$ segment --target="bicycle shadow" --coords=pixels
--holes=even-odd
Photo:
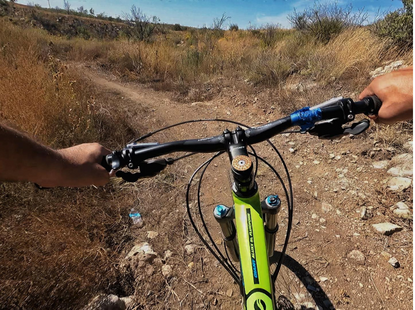
[[[323,309],[331,310],[336,308],[335,307],[321,287],[317,282],[308,272],[302,265],[289,255],[285,254],[282,264],[295,274],[302,283],[312,297],[317,306]],[[275,251],[273,256],[270,259],[270,264],[278,262],[281,252]],[[301,310],[305,310],[311,309],[304,306],[301,306]],[[316,308],[311,308],[312,309]]]

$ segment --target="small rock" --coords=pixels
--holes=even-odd
[[[124,302],[127,309],[128,309],[128,308],[133,306],[133,302],[134,302],[133,296],[129,296],[127,297],[123,297],[119,299]]]
[[[413,175],[413,171],[412,168],[408,168],[403,166],[395,166],[397,167],[393,167],[388,170],[387,173],[393,176],[400,177],[408,177]]]
[[[320,277],[320,282],[324,282],[328,280],[328,279],[329,278],[325,277],[320,276],[319,279]]]
[[[165,260],[171,257],[172,256],[172,252],[170,250],[166,250],[165,252],[164,259]]]
[[[330,159],[334,159],[335,158],[335,154],[330,154],[329,157]]]
[[[190,262],[188,265],[189,269],[193,269],[194,265],[194,262]]]
[[[399,262],[395,257],[391,257],[388,262],[390,264],[395,268],[399,268],[400,267],[400,263]]]
[[[409,208],[406,204],[402,202],[399,202],[392,207],[390,208],[392,209],[394,214],[398,217],[408,219],[412,219],[412,213]]]
[[[318,215],[313,213],[311,217],[313,218],[311,219],[318,219]]]
[[[147,231],[147,238],[152,239],[156,238],[159,234],[158,232],[154,231]]]
[[[365,257],[363,253],[357,250],[353,250],[347,255],[347,259],[348,258],[352,260],[361,265],[364,265],[365,261]]]
[[[320,164],[320,161],[316,160],[312,162],[314,163],[313,164],[317,165]]]
[[[362,199],[366,199],[367,198],[366,195],[361,192],[359,192],[358,195],[358,197]]]
[[[315,303],[310,302],[306,301],[307,302],[304,302],[303,301],[302,306],[305,307],[305,309],[315,309],[316,306]]]
[[[408,153],[404,153],[404,154],[397,155],[392,158],[391,160],[391,164],[394,165],[408,164],[408,168],[410,166],[412,166],[413,160],[413,155]]]
[[[150,245],[146,242],[134,246],[130,251],[125,258],[127,260],[133,257],[139,256],[141,261],[141,257],[142,258],[147,261],[147,260],[151,260],[155,258],[157,255],[157,253],[153,251],[153,250]]]
[[[289,148],[289,152],[291,153],[295,153],[296,151],[297,150],[293,148]]]
[[[339,155],[334,158],[336,160],[340,160],[341,158],[341,156]]]
[[[184,247],[187,254],[190,255],[194,253],[196,246],[197,245],[191,244],[187,244],[189,245],[185,245],[185,247]]]
[[[226,293],[227,296],[230,297],[233,295],[233,290],[232,289],[228,289]]]
[[[322,224],[326,223],[326,219],[322,218],[319,219],[321,220],[319,220],[321,224]]]
[[[394,233],[402,230],[403,228],[397,225],[390,223],[381,223],[377,224],[374,224],[372,225],[378,233],[380,233],[388,236],[393,234]]]
[[[380,255],[384,257],[384,258],[389,260],[392,256],[388,252],[384,251],[383,251],[379,254],[382,254]]]
[[[117,296],[115,295],[103,295],[103,294],[95,297],[83,310],[98,310],[96,309],[103,310],[124,310],[126,309],[126,305],[124,301]]]
[[[162,268],[162,272],[163,276],[167,278],[171,276],[172,271],[172,267],[169,265],[163,265]]]
[[[329,204],[324,202],[322,204],[322,210],[324,213],[328,213],[329,212],[333,209],[332,205]]]
[[[394,191],[403,191],[410,187],[411,185],[412,180],[408,178],[399,177],[395,177],[391,179],[390,179],[387,184],[389,190]]]
[[[413,152],[413,141],[410,141],[406,143],[402,146],[408,151],[411,152]]]
[[[366,220],[370,218],[371,216],[372,218],[372,215],[370,211],[365,207],[363,207],[360,214],[361,214],[361,218],[362,220]]]
[[[385,160],[383,161],[381,161],[373,162],[372,165],[375,169],[386,169],[389,163],[389,161]]]
[[[404,62],[401,60],[397,60],[399,61],[395,61],[384,67],[380,67],[369,73],[372,78],[391,72],[403,66]]]

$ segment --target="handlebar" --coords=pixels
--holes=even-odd
[[[341,129],[341,125],[354,120],[356,114],[377,114],[382,104],[378,97],[374,96],[364,98],[362,101],[353,102],[351,98],[335,100],[324,106],[312,108],[307,107],[297,111],[288,116],[262,126],[251,128],[244,130],[238,127],[236,131],[232,132],[226,130],[220,135],[207,138],[176,141],[161,144],[157,143],[133,143],[128,145],[120,151],[115,151],[103,159],[102,164],[108,171],[112,170],[117,170],[124,167],[135,169],[139,167],[147,160],[156,157],[176,152],[185,152],[208,153],[223,151],[227,151],[230,145],[238,142],[247,145],[255,144],[266,140],[288,129],[293,126],[301,126],[301,132],[310,132],[315,129],[320,121],[335,120],[331,125],[336,126],[336,129]],[[326,137],[330,137],[330,133],[326,135]],[[364,131],[368,126],[361,130]]]

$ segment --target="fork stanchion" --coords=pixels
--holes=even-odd
[[[221,228],[223,236],[224,241],[228,251],[229,255],[233,261],[238,262],[239,260],[238,248],[236,236],[236,231],[235,226],[233,221],[234,217],[234,209],[223,205],[217,205],[214,210],[214,216]]]
[[[261,206],[263,214],[265,215],[264,220],[265,224],[264,229],[265,227],[265,233],[267,248],[268,255],[269,257],[273,256],[275,248],[275,242],[276,234],[278,230],[278,214],[280,210],[281,206],[281,201],[277,195],[270,195],[261,202]]]

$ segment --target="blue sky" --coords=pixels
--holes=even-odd
[[[277,24],[277,23],[286,28],[292,27],[287,19],[287,15],[291,14],[295,9],[300,12],[306,8],[312,6],[315,1],[311,0],[298,0],[294,1],[282,0],[196,0],[137,0],[139,1],[127,0],[110,1],[102,0],[68,0],[72,9],[76,9],[81,6],[87,9],[94,8],[96,14],[103,12],[107,15],[115,17],[119,16],[124,17],[125,13],[129,12],[133,4],[140,9],[148,16],[157,16],[163,23],[176,24],[176,23],[187,26],[200,27],[205,26],[209,27],[212,25],[214,18],[221,17],[223,13],[230,17],[226,24],[232,23],[236,24],[241,28],[246,28],[250,26],[260,26],[268,23]],[[354,10],[364,9],[368,15],[371,22],[379,13],[392,11],[403,7],[402,2],[398,0],[337,0],[338,5],[345,6],[352,4]],[[63,8],[63,0],[32,0],[30,1],[17,1],[18,3],[27,4],[28,2],[46,7],[50,6],[53,8],[57,6]],[[325,2],[333,2],[328,0],[321,0],[320,3]]]

